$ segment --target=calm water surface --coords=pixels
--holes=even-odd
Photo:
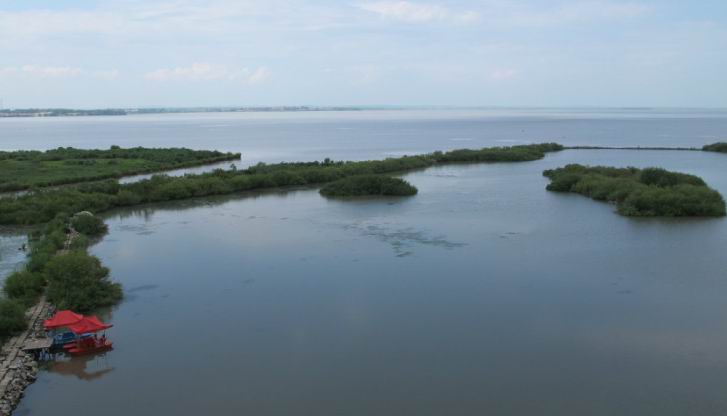
[[[314,188],[258,193],[164,204],[106,214],[111,233],[91,249],[125,286],[126,299],[106,316],[116,325],[110,333],[116,349],[102,357],[61,362],[50,366],[28,390],[17,415],[75,415],[98,411],[108,414],[395,415],[489,414],[590,415],[721,415],[727,413],[727,274],[727,219],[639,220],[616,216],[611,206],[578,196],[546,193],[542,170],[571,163],[647,166],[655,165],[700,175],[712,186],[727,196],[727,156],[697,152],[565,151],[537,162],[443,167],[408,174],[404,177],[420,189],[416,197],[404,199],[337,201],[322,199]],[[679,139],[659,139],[659,117],[634,122],[633,116],[609,121],[602,118],[534,121],[539,127],[554,123],[547,132],[580,130],[578,143],[696,145],[710,140],[695,137],[727,131],[725,119],[665,118]],[[343,146],[343,158],[443,148],[448,130],[472,129],[474,141],[456,143],[454,147],[476,147],[496,140],[487,123],[466,118],[456,122],[441,116],[416,127],[424,138],[401,138],[381,125],[391,120],[362,120],[358,128],[387,131],[387,140],[359,143],[366,150]],[[306,138],[324,145],[303,155],[314,159],[341,143],[358,143],[344,130],[324,141],[301,129],[301,148]],[[295,145],[269,144],[269,155],[296,151]],[[516,130],[534,128],[524,120],[505,137],[519,137]],[[588,135],[602,128],[614,130],[613,136]],[[223,150],[245,149],[245,138]],[[249,139],[258,147],[264,139]]]

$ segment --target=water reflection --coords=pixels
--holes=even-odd
[[[43,369],[57,375],[74,377],[80,380],[87,381],[92,381],[101,379],[116,369],[109,363],[109,359],[107,353],[102,354],[76,357],[62,357],[47,364]]]

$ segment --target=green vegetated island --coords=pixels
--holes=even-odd
[[[25,328],[24,310],[44,293],[55,306],[86,312],[116,303],[122,296],[121,287],[109,279],[109,270],[86,251],[90,240],[105,233],[106,227],[103,221],[87,212],[97,213],[120,207],[129,207],[142,204],[289,186],[321,186],[321,195],[329,196],[412,195],[418,191],[405,181],[390,176],[408,171],[455,163],[525,162],[541,159],[547,153],[563,150],[564,146],[554,143],[539,144],[471,150],[466,149],[371,161],[344,162],[327,159],[321,162],[260,164],[241,170],[233,169],[175,177],[159,175],[132,183],[121,184],[113,179],[89,182],[98,173],[63,177],[64,180],[85,182],[56,188],[42,188],[43,184],[55,184],[54,177],[40,179],[31,171],[18,171],[13,181],[20,186],[34,186],[27,194],[0,197],[0,225],[35,225],[29,239],[31,250],[26,268],[9,276],[4,287],[5,298],[0,300],[0,337],[10,335]],[[724,215],[724,202],[718,193],[710,189],[697,177],[654,169],[589,167],[571,165],[544,173],[552,180],[548,190],[577,192],[599,199],[617,202],[621,214],[647,216]],[[155,160],[159,165],[177,167],[195,158],[190,151],[175,149],[127,149],[113,148],[107,151],[79,151],[75,149],[59,149],[51,151],[70,155],[55,162],[84,160],[81,154],[93,155],[90,166],[110,160]],[[231,157],[229,153],[194,153],[197,161]],[[54,162],[43,158],[48,152],[37,152],[24,163]],[[135,157],[97,157],[111,155],[139,155]],[[83,171],[85,164],[76,165]],[[18,155],[24,152],[9,152]]]
[[[559,192],[572,192],[584,195],[596,200],[611,202],[616,204],[618,213],[628,216],[652,217],[657,216],[677,217],[692,216],[725,216],[725,201],[720,193],[708,187],[704,181],[697,176],[673,172],[658,168],[637,169],[632,167],[626,168],[603,167],[603,166],[590,167],[574,164],[553,170],[546,170],[543,174],[551,180],[547,190]]]
[[[16,191],[39,187],[53,186],[90,181],[183,168],[240,159],[240,153],[224,153],[216,151],[194,150],[184,148],[158,149],[140,147],[123,149],[113,145],[109,150],[88,150],[69,148],[59,148],[46,151],[0,151],[0,192]]]

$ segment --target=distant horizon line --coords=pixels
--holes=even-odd
[[[174,111],[187,110],[210,110],[219,111],[252,110],[272,110],[285,111],[296,110],[301,111],[310,110],[378,110],[440,109],[466,110],[493,109],[553,110],[572,109],[581,109],[590,110],[594,109],[617,110],[727,110],[727,107],[699,106],[651,106],[629,105],[614,106],[592,105],[539,106],[535,105],[447,105],[425,104],[418,105],[400,104],[383,104],[361,105],[356,104],[336,105],[282,104],[280,105],[214,105],[192,106],[187,105],[179,106],[156,105],[140,106],[77,107],[55,106],[37,106],[4,108],[0,106],[0,112],[38,111],[78,111],[82,112],[105,111],[170,110]]]

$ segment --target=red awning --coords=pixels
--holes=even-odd
[[[108,329],[114,325],[109,324],[105,324],[100,321],[96,316],[90,316],[88,317],[84,317],[78,322],[74,324],[68,326],[71,331],[75,334],[81,334],[97,332],[103,330]]]
[[[69,326],[69,325],[77,323],[83,319],[83,315],[78,314],[68,310],[63,310],[56,313],[49,319],[44,320],[44,327],[47,329]]]

